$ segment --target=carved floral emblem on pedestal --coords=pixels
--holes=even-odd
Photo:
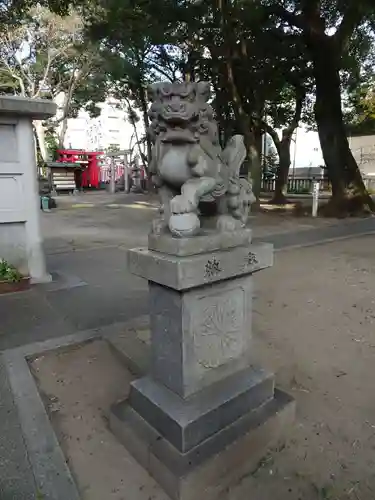
[[[197,363],[206,369],[215,368],[239,356],[243,349],[243,328],[245,309],[243,289],[237,289],[224,294],[214,295],[204,298],[195,310],[192,328]]]

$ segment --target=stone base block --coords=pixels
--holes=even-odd
[[[200,235],[190,238],[174,238],[168,233],[160,235],[150,234],[148,238],[148,249],[167,254],[177,256],[190,256],[205,253],[209,253],[222,250],[232,249],[239,246],[250,246],[252,231],[249,229],[242,229],[230,232],[219,232],[215,230],[206,230]]]
[[[136,248],[128,251],[128,266],[131,273],[177,291],[183,291],[206,286],[218,282],[252,274],[273,265],[273,244],[259,243],[246,246],[239,246],[235,248],[187,256],[176,256],[144,248]]]
[[[52,275],[48,273],[45,273],[37,277],[33,278],[30,279],[31,284],[46,284],[51,283],[53,279]]]
[[[260,369],[248,368],[208,387],[188,398],[184,399],[149,377],[145,377],[132,383],[129,398],[129,403],[132,408],[178,450],[185,453],[239,418],[246,413],[262,405],[273,398],[274,392],[274,376]]]
[[[207,439],[185,453],[180,452],[126,402],[119,403],[112,407],[110,418],[110,426],[113,432],[135,458],[164,489],[173,500],[195,500],[199,499],[212,500],[216,499],[220,492],[254,470],[269,448],[275,445],[284,435],[287,426],[292,423],[295,411],[295,404],[293,398],[276,389],[274,398],[256,409],[248,412]]]

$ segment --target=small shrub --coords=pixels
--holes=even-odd
[[[22,278],[22,276],[16,268],[3,259],[0,259],[0,281],[15,282],[19,282]]]

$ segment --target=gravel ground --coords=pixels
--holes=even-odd
[[[293,395],[297,401],[297,417],[295,425],[285,444],[269,452],[256,471],[224,495],[221,500],[255,499],[260,500],[373,500],[375,496],[375,404],[373,385],[375,374],[375,235],[308,248],[278,253],[274,267],[257,275],[254,308],[254,357],[257,363],[275,371],[278,385]],[[166,496],[153,481],[134,461],[107,429],[106,416],[110,404],[127,394],[130,374],[112,355],[105,343],[95,342],[71,351],[49,354],[34,361],[33,366],[42,391],[48,395],[52,421],[85,500],[150,500],[167,500]]]
[[[41,213],[41,220],[45,247],[48,254],[81,250],[106,246],[119,246],[128,248],[147,244],[147,236],[153,220],[157,215],[157,210],[159,205],[157,197],[144,195],[130,195],[118,194],[113,197],[104,193],[89,193],[77,198],[71,197],[58,197],[58,208],[53,210],[49,213]],[[307,230],[315,228],[326,227],[340,222],[336,219],[304,217],[295,217],[291,214],[274,211],[267,213],[257,213],[250,218],[249,225],[253,230],[254,237],[262,237],[275,234]],[[76,208],[72,208],[72,200],[77,203]]]

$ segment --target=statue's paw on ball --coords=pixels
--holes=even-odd
[[[192,212],[194,210],[195,206],[192,200],[191,200],[187,197],[183,195],[177,195],[171,200],[170,205],[172,213],[177,215],[179,214],[183,214]]]
[[[200,228],[200,221],[198,217],[195,213],[188,213],[184,214],[174,214],[170,217],[169,224],[169,228],[173,236],[181,238],[190,237],[195,235],[199,232]]]
[[[217,229],[221,232],[231,232],[240,229],[244,227],[244,225],[242,222],[229,215],[222,215],[218,217],[217,222]]]

